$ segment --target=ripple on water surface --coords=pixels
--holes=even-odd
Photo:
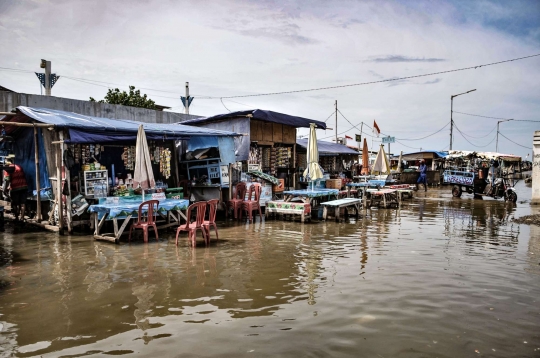
[[[540,355],[540,228],[513,224],[511,217],[531,212],[527,202],[515,205],[493,200],[452,199],[445,188],[421,193],[398,209],[373,209],[341,223],[325,222],[302,223],[276,220],[242,224],[229,221],[219,223],[220,240],[206,249],[200,240],[195,250],[189,247],[186,239],[176,248],[173,233],[164,233],[160,241],[117,246],[93,241],[88,237],[62,237],[40,232],[4,233],[0,248],[1,272],[0,318],[2,322],[1,349],[22,356],[52,356],[123,355],[284,356],[449,357],[479,355],[499,357]]]

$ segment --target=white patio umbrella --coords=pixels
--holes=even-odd
[[[152,168],[149,150],[143,125],[140,125],[138,131],[136,145],[136,149],[135,166],[133,182],[136,189],[140,185],[141,189],[146,189],[155,187],[155,181]]]
[[[323,174],[322,169],[319,164],[319,157],[317,140],[316,135],[316,125],[313,123],[311,123],[307,147],[307,167],[304,172],[304,177],[313,182],[315,180],[323,178]]]
[[[384,145],[381,144],[379,151],[376,158],[372,169],[372,173],[373,175],[390,174],[390,168],[387,157],[384,150]]]
[[[400,154],[397,168],[397,172],[400,173],[402,172],[402,155],[403,151],[400,151]]]

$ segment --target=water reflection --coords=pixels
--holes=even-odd
[[[368,209],[357,219],[351,218],[341,223],[328,222],[308,223],[273,221],[244,225],[229,222],[220,224],[220,240],[207,247],[191,248],[186,240],[179,246],[174,245],[174,234],[158,243],[122,245],[118,246],[91,241],[84,237],[60,237],[50,234],[25,233],[15,237],[5,234],[0,242],[3,280],[10,283],[0,295],[3,329],[0,346],[21,356],[52,354],[127,353],[150,354],[159,347],[164,356],[190,353],[196,348],[208,355],[243,355],[251,348],[260,353],[263,347],[275,347],[278,339],[284,350],[260,355],[351,355],[364,349],[374,356],[396,356],[412,347],[423,356],[437,355],[460,356],[468,354],[467,343],[458,343],[464,319],[473,343],[486,342],[495,346],[500,339],[484,332],[486,321],[501,332],[488,307],[494,308],[512,338],[524,336],[535,342],[528,332],[540,329],[539,322],[518,323],[528,315],[539,292],[538,258],[540,254],[538,229],[531,227],[530,234],[510,221],[517,208],[504,202],[442,199],[431,193],[429,197],[414,198],[397,209]],[[519,255],[520,240],[528,240],[528,251],[522,259]],[[509,303],[518,301],[521,307],[511,306],[511,319],[504,315]],[[388,336],[399,337],[393,344],[385,344]]]

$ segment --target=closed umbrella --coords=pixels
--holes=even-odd
[[[149,150],[143,125],[140,125],[138,131],[136,145],[136,149],[135,166],[133,182],[136,189],[140,185],[141,189],[146,189],[155,187],[155,181],[151,164]]]
[[[364,138],[362,153],[362,169],[361,174],[364,175],[369,174],[369,155],[368,146],[366,138]]]
[[[402,155],[403,151],[400,151],[400,154],[397,168],[397,172],[400,173],[402,172]]]
[[[384,174],[390,174],[390,168],[387,157],[384,150],[384,145],[381,144],[379,151],[375,160],[375,162],[372,169],[372,174],[374,175],[379,174],[377,175]]]
[[[319,164],[319,157],[317,140],[316,135],[316,125],[313,123],[311,123],[307,147],[307,167],[304,172],[304,176],[310,181],[312,181],[323,178],[323,174],[322,169]]]

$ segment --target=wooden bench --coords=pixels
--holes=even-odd
[[[267,201],[265,211],[265,217],[268,218],[272,215],[276,214],[285,216],[288,215],[294,216],[295,215],[300,215],[301,222],[305,222],[305,219],[311,219],[311,207],[310,203],[301,202],[281,201]]]
[[[340,220],[340,211],[342,207],[346,210],[348,215],[348,208],[352,207],[355,211],[356,218],[358,217],[360,208],[362,204],[362,200],[355,198],[342,198],[344,199],[335,200],[322,203],[323,209],[323,220],[326,220],[328,216],[328,207],[334,208],[335,215],[335,220],[338,221]]]

